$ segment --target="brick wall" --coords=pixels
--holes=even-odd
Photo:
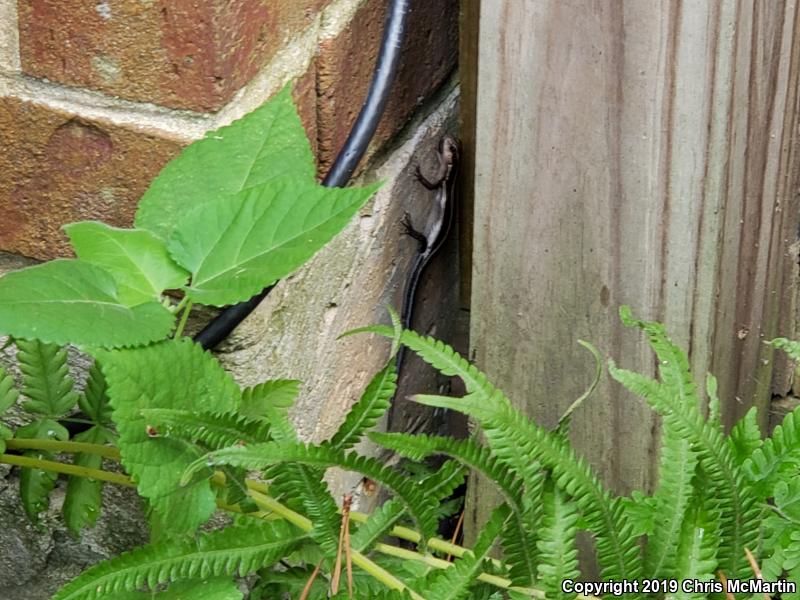
[[[286,80],[295,79],[295,98],[324,173],[347,135],[364,97],[379,44],[387,2],[383,0],[0,0],[0,250],[41,260],[69,253],[61,225],[79,219],[99,219],[122,227],[130,224],[138,199],[162,166],[186,143],[256,107],[278,90]],[[414,2],[399,77],[372,149],[389,140],[455,67],[457,44],[457,0]]]

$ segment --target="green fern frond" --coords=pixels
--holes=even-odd
[[[422,434],[415,435],[399,433],[370,432],[368,436],[370,440],[403,456],[412,460],[421,461],[431,455],[444,454],[479,472],[496,484],[508,504],[520,515],[523,511],[521,500],[522,482],[502,463],[494,457],[489,449],[480,445],[472,439],[458,440],[447,437]]]
[[[112,419],[112,409],[109,403],[109,399],[107,391],[107,384],[99,364],[96,360],[89,371],[83,394],[79,397],[78,404],[79,408],[93,421],[98,425],[107,425],[111,423]]]
[[[57,473],[34,468],[22,468],[20,472],[20,495],[25,513],[34,524],[38,522],[39,514],[47,509],[49,505],[49,496],[55,484]],[[44,418],[35,421],[18,429],[15,436],[24,439],[68,440],[69,432],[59,423],[50,419]],[[36,459],[53,460],[53,456],[50,452],[38,451],[28,451],[23,454]]]
[[[515,585],[528,586],[536,579],[536,555],[535,534],[540,513],[539,489],[545,479],[535,460],[530,463],[530,473],[525,473],[529,480],[523,494],[523,482],[504,464],[494,457],[489,449],[478,444],[473,440],[457,440],[446,437],[393,433],[371,432],[369,436],[371,440],[413,460],[421,460],[432,454],[444,454],[485,476],[496,485],[513,512],[510,524],[502,530],[502,538],[507,560],[512,566],[511,577]]]
[[[595,362],[595,374],[588,388],[573,402],[559,419],[557,430],[565,439],[569,437],[569,433],[572,415],[583,403],[583,402],[590,397],[597,387],[602,377],[602,371],[603,361],[599,351],[590,343],[582,340],[578,340],[578,344],[587,349],[592,355]]]
[[[645,558],[646,571],[655,578],[666,578],[674,576],[676,565],[676,553],[680,538],[682,524],[691,501],[693,490],[692,483],[698,461],[696,453],[692,450],[690,441],[668,425],[662,429],[658,487],[653,496],[652,503],[654,509],[653,530],[648,537]]]
[[[704,510],[698,501],[688,509],[683,525],[679,545],[677,549],[677,559],[675,577],[679,582],[687,580],[703,582],[714,581],[716,572],[718,548],[720,540],[718,529],[718,514],[714,511]],[[683,593],[682,586],[677,593],[670,594],[670,598],[687,600],[692,599],[702,600],[709,596],[705,593]]]
[[[212,449],[217,449],[241,443],[253,444],[265,442],[270,439],[270,425],[262,420],[256,420],[234,413],[199,412],[182,409],[152,408],[142,409],[140,413],[161,436],[172,436],[202,444]]]
[[[800,341],[791,340],[784,338],[777,338],[768,342],[775,348],[780,349],[787,353],[792,359],[796,361],[800,360]]]
[[[610,360],[609,371],[612,376],[630,390],[642,396],[664,419],[666,425],[691,442],[693,450],[697,453],[700,463],[720,503],[721,515],[720,527],[723,539],[720,549],[720,566],[729,577],[735,577],[745,566],[744,547],[753,547],[758,538],[759,506],[721,431],[712,424],[704,420],[697,406],[686,405],[667,387],[639,374],[619,369]]]
[[[86,477],[72,476],[68,482],[62,512],[66,525],[73,535],[77,536],[82,529],[94,526],[99,516],[102,502],[101,494],[103,482]],[[76,435],[74,441],[96,444],[103,444],[110,441],[111,433],[99,426],[94,426],[89,429]],[[100,469],[102,465],[102,457],[95,454],[87,454],[79,453],[74,456],[72,464],[94,469]]]
[[[17,357],[23,376],[23,385],[22,392],[28,399],[23,405],[27,411],[51,418],[60,418],[75,406],[78,400],[78,395],[74,390],[74,383],[68,372],[66,349],[54,344],[46,344],[37,340],[15,340],[18,350]]]
[[[497,389],[489,395],[484,392],[472,393],[462,398],[453,398],[438,396],[416,396],[415,400],[424,404],[464,412],[480,422],[485,436],[497,457],[514,467],[527,462],[540,462],[544,468],[552,470],[557,485],[573,497],[596,536],[597,553],[605,578],[635,578],[641,571],[638,542],[631,534],[632,529],[623,510],[618,510],[618,505],[583,458],[578,458],[573,449],[557,434],[548,431],[527,420],[520,412],[510,406],[510,402]]]
[[[733,427],[727,440],[735,460],[737,464],[742,465],[753,453],[756,449],[760,448],[762,444],[761,431],[758,424],[756,407],[752,407],[742,419]]]
[[[489,520],[481,531],[472,550],[456,561],[452,567],[439,571],[432,572],[426,579],[424,586],[417,591],[424,597],[440,600],[458,600],[469,597],[470,587],[482,571],[483,565],[494,543],[510,514],[510,510],[507,505],[502,505],[494,510]]]
[[[301,382],[294,380],[271,380],[243,390],[239,413],[243,415],[254,419],[263,418],[270,424],[272,437],[279,442],[285,441],[290,442],[296,441],[297,437],[288,415],[290,409],[299,392]]]
[[[534,460],[553,471],[557,484],[573,497],[597,537],[598,557],[605,577],[634,579],[640,576],[641,568],[638,541],[630,535],[631,528],[623,512],[584,460],[578,458],[561,437],[538,426],[513,407],[507,397],[490,383],[485,375],[451,348],[440,341],[419,335],[412,331],[404,331],[400,340],[424,360],[446,375],[458,376],[464,381],[468,394],[461,399],[436,396],[416,396],[416,400],[422,403],[458,411],[470,415],[479,421],[487,440],[497,456],[518,472]],[[368,329],[375,333],[390,336],[395,332],[388,327],[376,326]]]
[[[346,450],[357,443],[368,429],[372,428],[388,409],[395,392],[397,379],[396,368],[396,360],[392,358],[386,366],[373,377],[361,398],[351,409],[344,421],[329,443],[334,447]]]
[[[674,394],[676,403],[687,408],[699,410],[700,403],[696,385],[690,369],[689,363],[686,353],[669,338],[663,324],[635,319],[632,315],[630,307],[623,305],[620,309],[620,319],[626,327],[637,327],[647,335],[651,347],[656,354],[658,361],[659,378],[670,394]]]
[[[195,539],[171,541],[143,546],[91,567],[62,588],[53,596],[51,600],[92,600],[146,587],[152,590],[161,583],[183,579],[206,578],[238,575],[243,576],[274,563],[288,554],[299,543],[307,539],[306,535],[284,522],[258,523],[254,521],[244,527],[230,527],[223,530],[202,534]]]
[[[386,535],[406,514],[406,509],[403,503],[395,499],[390,499],[371,514],[366,522],[360,525],[351,538],[351,546],[358,551],[365,552]],[[438,503],[452,495],[457,487],[463,483],[465,474],[463,468],[455,461],[446,461],[437,471],[421,480],[418,485],[431,497],[434,503]]]
[[[776,484],[785,478],[795,476],[800,468],[800,407],[786,415],[781,423],[774,430],[771,436],[764,440],[761,447],[753,451],[749,459],[745,460],[743,468],[762,501],[766,501],[771,495]]]
[[[423,490],[411,483],[402,475],[374,459],[344,452],[326,445],[316,446],[301,444],[284,444],[269,443],[249,446],[240,446],[214,451],[199,459],[187,468],[183,481],[190,480],[195,472],[203,469],[207,466],[225,464],[250,469],[261,469],[274,464],[291,462],[298,463],[317,468],[339,467],[343,469],[361,473],[387,487],[402,499],[423,535],[423,542],[434,535],[436,527],[436,504]]]
[[[14,378],[1,367],[0,368],[0,413],[4,412],[14,405],[19,397],[20,393],[16,388]]]
[[[578,566],[578,552],[576,542],[578,515],[577,506],[565,497],[562,491],[550,484],[545,489],[543,496],[543,526],[537,543],[541,560],[538,566],[540,584],[547,598],[564,599],[574,597],[574,594],[567,594],[562,591],[562,584],[565,579],[577,580],[580,574]]]

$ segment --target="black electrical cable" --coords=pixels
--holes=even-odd
[[[401,44],[404,39],[410,0],[391,0],[386,17],[382,40],[366,99],[345,143],[321,185],[328,187],[342,187],[347,184],[366,150],[375,132],[389,98],[389,93],[399,65]],[[269,287],[247,301],[228,307],[193,338],[207,350],[213,348],[228,336],[232,330],[251,313],[272,288]]]

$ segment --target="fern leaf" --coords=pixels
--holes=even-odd
[[[22,468],[20,472],[20,494],[23,506],[27,516],[33,523],[37,523],[39,519],[39,514],[47,509],[49,505],[49,496],[55,484],[57,477],[56,473],[33,468]],[[18,429],[16,433],[17,438],[32,439],[49,439],[66,440],[70,437],[68,431],[61,425],[55,421],[48,419],[40,419]],[[53,460],[53,454],[42,451],[28,451],[23,455],[38,459]]]
[[[102,501],[101,495],[103,482],[98,480],[77,476],[71,476],[68,482],[62,512],[66,525],[76,537],[83,528],[94,526],[99,515]],[[99,426],[95,426],[76,435],[74,440],[94,444],[102,444],[108,442],[110,436],[108,432]],[[78,453],[74,456],[73,463],[80,466],[96,469],[100,469],[102,465],[102,457],[98,455]]]
[[[744,463],[752,454],[756,449],[760,448],[762,444],[761,433],[757,419],[757,410],[754,406],[747,413],[733,428],[727,440],[732,452],[735,462],[740,465]]]
[[[458,411],[469,415],[478,420],[489,443],[498,457],[517,471],[532,461],[540,461],[543,467],[552,470],[557,484],[573,497],[597,537],[597,552],[604,576],[609,578],[632,579],[639,577],[641,570],[638,542],[630,533],[631,528],[624,513],[584,460],[578,458],[561,437],[538,426],[513,407],[507,397],[493,386],[481,372],[447,345],[437,340],[419,335],[412,331],[404,331],[401,340],[424,360],[446,375],[458,376],[464,381],[468,394],[460,399],[437,396],[417,396],[415,400],[422,403]],[[384,326],[373,326],[369,331],[390,337],[394,333],[392,329]]]
[[[522,483],[506,466],[493,457],[491,452],[471,439],[461,440],[446,437],[421,434],[415,435],[400,433],[371,432],[368,436],[370,440],[411,460],[420,461],[431,455],[443,454],[455,459],[464,465],[479,472],[496,483],[506,502],[521,515],[523,511],[521,500]]]
[[[357,531],[351,536],[351,546],[358,551],[366,552],[395,526],[406,513],[405,504],[395,499],[390,499],[370,515],[367,521],[359,526]],[[425,490],[434,503],[439,502],[452,495],[456,488],[464,482],[464,472],[460,465],[454,461],[447,461],[434,473],[426,477],[419,482],[419,486]]]
[[[253,420],[235,413],[223,413],[201,412],[184,409],[152,408],[154,409],[141,409],[140,414],[162,435],[173,436],[203,444],[212,449],[217,449],[241,443],[253,444],[268,441],[270,436],[270,427],[265,421]]]
[[[152,590],[157,586],[168,581],[238,575],[243,576],[274,563],[285,556],[300,542],[308,538],[286,522],[257,523],[253,521],[245,527],[232,527],[198,536],[194,539],[170,541],[143,546],[91,567],[75,579],[64,586],[53,596],[52,600],[92,600],[120,592],[136,590],[146,586]]]
[[[107,390],[107,384],[99,364],[96,360],[89,371],[84,391],[78,401],[78,406],[92,421],[98,425],[107,425],[111,423],[112,409],[110,405]]]
[[[693,581],[706,582],[714,580],[717,566],[716,558],[720,539],[717,521],[718,516],[713,512],[705,511],[698,503],[692,505],[688,511],[682,529],[680,542],[677,552],[677,564],[675,578],[679,581]],[[670,598],[685,600],[694,599],[700,600],[708,597],[707,593],[687,593],[683,591],[681,586],[677,593],[670,594]]]
[[[765,501],[770,496],[776,484],[787,477],[793,477],[800,467],[800,407],[785,416],[782,422],[775,428],[771,437],[765,439],[761,447],[754,450],[749,459],[745,460],[743,468],[752,482],[761,500]]]
[[[523,460],[540,462],[544,467],[552,470],[557,485],[574,498],[596,537],[597,555],[606,578],[627,578],[638,576],[641,566],[637,539],[631,536],[631,527],[626,516],[586,462],[577,456],[559,435],[548,431],[527,420],[520,412],[512,408],[498,390],[490,396],[474,393],[459,399],[436,396],[416,396],[415,400],[424,404],[461,411],[477,419],[483,427],[483,432],[498,457],[512,466],[519,465]]]
[[[288,412],[299,392],[300,382],[295,380],[271,380],[243,390],[239,413],[250,418],[264,418],[271,426],[272,437],[279,442],[293,442],[297,440],[295,431],[289,420]]]
[[[619,369],[610,360],[609,369],[611,376],[632,391],[641,395],[664,419],[666,425],[691,442],[693,450],[697,453],[701,465],[720,502],[721,518],[720,528],[723,539],[720,549],[720,566],[729,577],[735,577],[745,566],[744,547],[753,547],[758,537],[759,506],[721,431],[712,424],[704,420],[697,406],[689,406],[682,403],[671,393],[667,387],[636,373]]]
[[[68,372],[66,349],[54,344],[46,344],[37,340],[19,340],[15,342],[18,349],[17,357],[23,376],[23,393],[28,399],[23,406],[29,412],[56,419],[62,416],[75,406],[79,395],[73,390],[74,384]]]
[[[578,555],[576,541],[578,516],[577,507],[565,497],[562,491],[550,484],[546,488],[543,496],[544,502],[543,517],[544,525],[539,535],[538,546],[541,558],[538,568],[541,585],[545,592],[545,597],[561,599],[574,597],[574,594],[567,594],[562,591],[562,584],[565,579],[577,580],[579,576]]]
[[[348,454],[326,445],[316,446],[301,444],[284,444],[269,443],[249,446],[238,446],[212,452],[199,459],[186,469],[183,481],[190,480],[195,472],[211,465],[227,464],[248,469],[262,469],[270,465],[289,462],[299,463],[318,468],[340,467],[344,469],[361,473],[382,484],[397,494],[403,501],[423,534],[423,542],[434,534],[436,523],[435,515],[436,503],[420,489],[406,480],[402,475],[373,459],[353,454]]]
[[[345,420],[331,440],[331,445],[336,448],[345,449],[350,448],[359,441],[364,432],[374,426],[389,407],[396,388],[397,375],[395,365],[395,359],[391,359],[385,368],[378,372],[368,385],[360,400],[352,407]]]
[[[481,572],[485,560],[510,513],[508,505],[502,505],[494,510],[487,524],[483,527],[471,552],[467,552],[449,568],[434,572],[428,576],[426,585],[418,592],[424,597],[440,600],[458,600],[469,597],[470,587]]]
[[[647,541],[645,564],[648,572],[655,578],[665,578],[674,577],[676,565],[676,554],[680,539],[682,525],[693,494],[693,480],[698,462],[697,454],[692,450],[690,441],[678,431],[665,424],[662,430],[658,488],[653,496],[655,515],[653,522],[653,530]]]
[[[1,367],[0,368],[0,413],[4,412],[14,405],[19,397],[19,392],[15,386],[14,378]]]
[[[369,436],[371,440],[413,460],[419,461],[432,454],[444,454],[477,471],[496,484],[504,499],[513,511],[511,524],[503,529],[502,538],[507,560],[512,566],[511,579],[517,585],[525,586],[532,584],[536,577],[536,550],[534,533],[538,525],[539,506],[537,490],[544,480],[537,463],[531,462],[530,480],[523,495],[523,483],[507,466],[496,459],[488,449],[471,440],[457,440],[445,437],[396,433],[371,432]]]

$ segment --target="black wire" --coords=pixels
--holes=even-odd
[[[369,89],[361,110],[344,145],[322,183],[325,187],[342,187],[347,184],[366,150],[375,132],[389,98],[389,93],[399,65],[401,44],[404,39],[410,0],[392,0],[388,9],[380,48]],[[217,317],[195,336],[194,340],[207,349],[213,348],[228,336],[232,330],[251,313],[273,287],[269,287],[247,301],[228,307]]]

